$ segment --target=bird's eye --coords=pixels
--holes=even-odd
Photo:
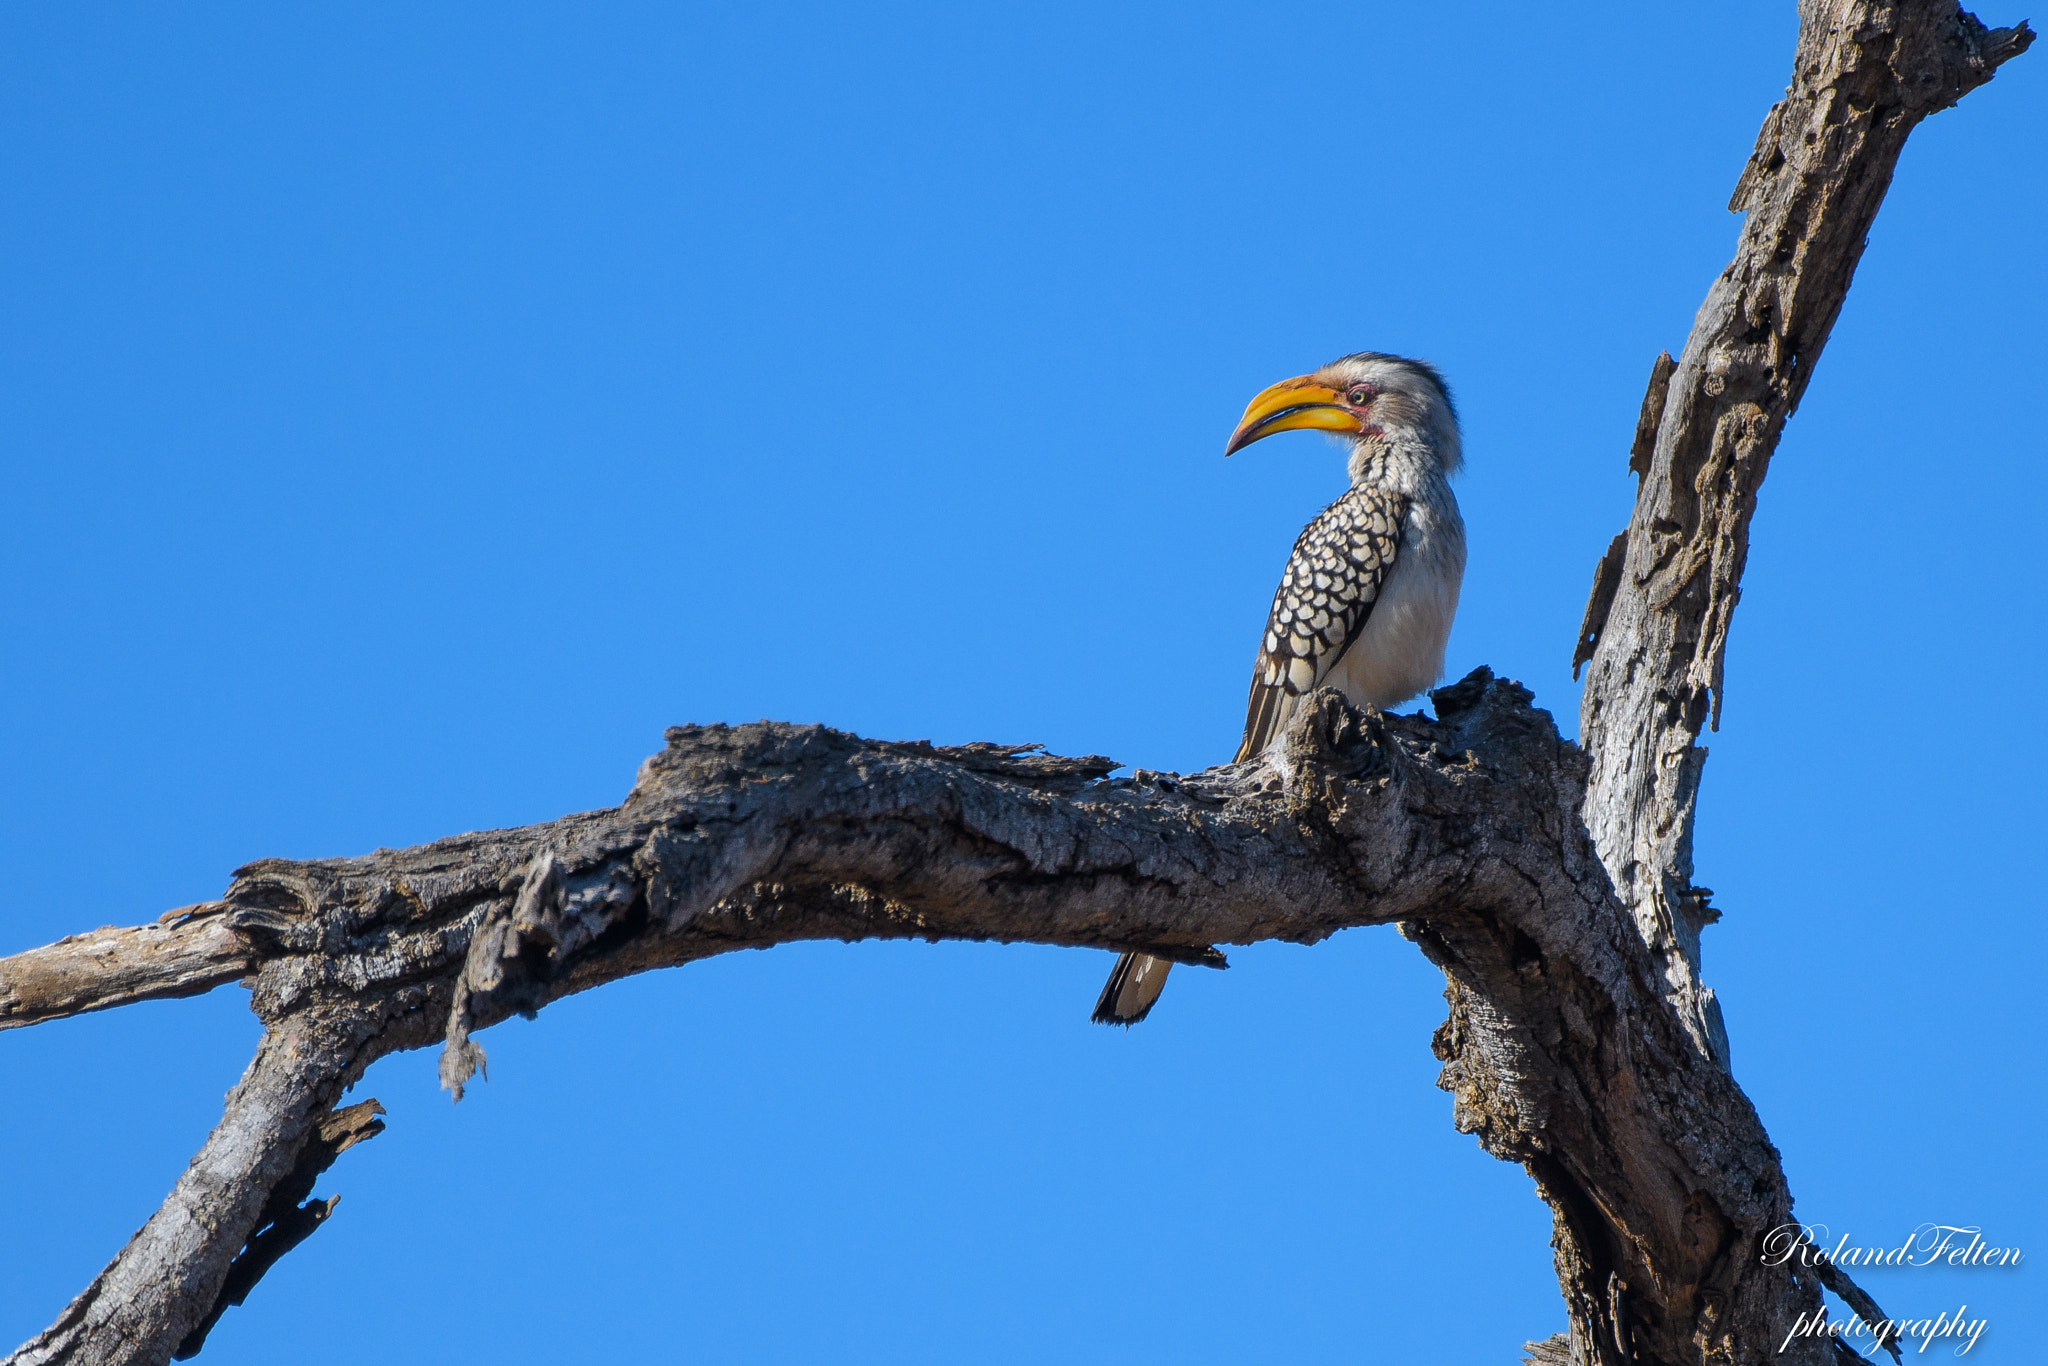
[[[1348,398],[1353,405],[1361,406],[1365,404],[1372,393],[1366,386],[1361,385],[1354,387],[1349,391]]]

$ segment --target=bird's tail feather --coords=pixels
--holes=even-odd
[[[1096,1005],[1092,1018],[1095,1023],[1130,1025],[1144,1019],[1160,995],[1172,965],[1172,961],[1127,951],[1119,957]]]

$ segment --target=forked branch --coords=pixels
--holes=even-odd
[[[1831,328],[1908,133],[2032,43],[2026,25],[1990,31],[1948,0],[1806,0],[1791,88],[1770,114],[1734,198],[1748,216],[1737,256],[1711,290],[1679,359],[1659,358],[1628,463],[1642,479],[1631,525],[1602,558],[1574,662],[1592,664],[1582,704],[1583,751],[1563,741],[1521,688],[1481,672],[1435,695],[1438,720],[1361,713],[1325,692],[1294,721],[1277,762],[1109,779],[1114,763],[991,745],[939,749],[777,724],[675,729],[618,808],[347,860],[261,862],[240,870],[223,898],[138,929],[98,931],[0,961],[0,1029],[246,979],[267,1034],[219,1125],[163,1206],[84,1293],[10,1363],[159,1363],[200,1343],[215,1317],[332,1207],[309,1197],[319,1170],[374,1122],[364,1107],[335,1110],[343,1091],[380,1055],[440,1043],[445,1081],[457,1094],[483,1056],[473,1033],[615,978],[734,950],[816,938],[959,938],[1127,949],[1220,966],[1212,945],[1277,938],[1310,943],[1346,926],[1395,922],[1445,972],[1450,1015],[1434,1041],[1459,1128],[1532,1173],[1555,1216],[1554,1250],[1571,1330],[1531,1351],[1584,1365],[1831,1361],[1832,1348],[1812,1337],[1776,1351],[1793,1319],[1821,1303],[1812,1272],[1760,1261],[1762,1237],[1792,1216],[1776,1153],[1730,1074],[1717,1006],[1699,978],[1698,933],[1716,916],[1690,878],[1693,805],[1704,754],[1696,739],[1721,708],[1722,661],[1759,484]]]

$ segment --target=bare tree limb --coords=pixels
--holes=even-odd
[[[384,1108],[373,1099],[331,1111],[320,1120],[289,1174],[273,1189],[244,1248],[231,1263],[211,1310],[182,1339],[173,1359],[188,1359],[201,1351],[208,1333],[228,1307],[241,1304],[258,1281],[281,1257],[305,1240],[331,1215],[340,1198],[337,1194],[324,1200],[311,1199],[313,1185],[345,1150],[382,1132]]]
[[[1285,742],[1286,785],[1265,765],[1237,765],[1183,779],[1148,773],[1102,782],[1112,761],[1060,759],[993,745],[938,749],[776,724],[675,729],[620,808],[354,859],[258,862],[240,871],[225,897],[224,921],[252,946],[254,1006],[268,1028],[264,1047],[199,1161],[212,1202],[193,1195],[194,1173],[80,1301],[17,1358],[23,1362],[164,1360],[201,1319],[325,1108],[378,1055],[446,1040],[456,1052],[472,1030],[622,976],[735,950],[814,938],[953,937],[1160,950],[1200,962],[1213,940],[1317,940],[1342,927],[1426,915],[1447,926],[1478,916],[1475,934],[1574,963],[1571,974],[1606,1001],[1646,991],[1646,956],[1624,936],[1600,866],[1576,826],[1580,762],[1522,690],[1480,674],[1438,695],[1441,721],[1359,714],[1329,692],[1304,711]],[[216,1211],[202,1237],[191,1233],[197,1209]],[[1497,928],[1503,916],[1525,917],[1513,935]]]
[[[1151,773],[1103,782],[1109,760],[1062,760],[989,745],[942,750],[778,724],[675,729],[620,808],[349,860],[259,862],[240,871],[224,899],[226,923],[253,945],[253,1003],[268,1028],[265,1050],[207,1149],[260,1154],[212,1186],[218,1207],[236,1212],[200,1244],[155,1235],[160,1215],[95,1284],[125,1286],[122,1317],[70,1314],[23,1361],[159,1360],[192,1331],[337,1088],[385,1052],[446,1041],[458,1084],[473,1030],[624,975],[739,949],[823,937],[960,937],[1205,954],[1210,941],[1316,940],[1344,926],[1395,921],[1446,969],[1454,1013],[1437,1040],[1461,1126],[1494,1143],[1506,1117],[1548,1137],[1531,1170],[1593,1238],[1609,1212],[1636,1228],[1679,1222],[1667,1204],[1692,1198],[1727,1226],[1690,1274],[1767,1292],[1779,1278],[1730,1251],[1790,1212],[1774,1155],[1734,1083],[1690,1046],[1580,824],[1584,762],[1519,687],[1481,673],[1436,694],[1439,720],[1361,714],[1327,691],[1290,728],[1279,765],[1239,764],[1180,779]],[[254,1107],[242,1093],[269,1094],[295,1066],[289,1098]]]
[[[1717,1003],[1699,979],[1699,932],[1718,915],[1691,881],[1693,812],[1705,751],[1696,744],[1702,725],[1719,723],[1726,638],[1747,554],[1749,525],[1772,452],[1810,377],[1840,309],[1906,139],[1924,117],[1950,107],[2034,41],[2028,26],[1990,30],[1950,0],[1806,0],[1787,96],[1769,112],[1728,207],[1748,213],[1736,256],[1711,288],[1676,367],[1658,360],[1629,466],[1643,476],[1618,576],[1603,562],[1593,596],[1613,595],[1581,634],[1580,654],[1592,661],[1581,703],[1581,741],[1592,763],[1584,818],[1642,934],[1662,961],[1668,996],[1700,1047],[1726,1063],[1727,1045]],[[1642,433],[1656,428],[1647,463]]]
[[[228,929],[221,917],[226,904],[213,901],[168,912],[157,923],[129,928],[103,928],[0,959],[0,1031],[145,1000],[196,995],[245,976],[253,962],[246,944]]]
[[[1950,0],[1806,0],[1788,93],[1769,113],[1728,207],[1748,213],[1736,256],[1709,291],[1680,359],[1655,364],[1629,464],[1642,478],[1625,543],[1611,547],[1599,566],[1574,661],[1591,660],[1581,704],[1581,742],[1591,764],[1582,815],[1620,896],[1659,967],[1660,988],[1699,1052],[1726,1068],[1729,1050],[1718,1004],[1699,976],[1699,932],[1719,915],[1691,879],[1695,800],[1706,752],[1696,743],[1703,724],[1719,724],[1726,639],[1747,554],[1749,525],[1771,455],[1832,329],[1907,137],[1924,117],[1950,107],[2034,41],[2026,24],[1991,31]],[[1629,1286],[1660,1285],[1661,1312],[1688,1311],[1695,1322],[1690,1348],[1706,1357],[1754,1340],[1728,1336],[1722,1321],[1746,1316],[1712,1287],[1651,1251],[1717,1245],[1726,1209],[1707,1209],[1675,1187],[1666,1213],[1684,1212],[1676,1240],[1642,1237],[1624,1218],[1585,1228],[1578,1196],[1558,1193],[1555,1250],[1572,1317],[1572,1351],[1580,1361],[1628,1360],[1640,1329],[1625,1329],[1618,1315]],[[1495,1154],[1524,1161],[1542,1182],[1542,1135],[1512,1128],[1485,1140]],[[1559,1173],[1606,1213],[1602,1182],[1591,1173]],[[1658,1353],[1681,1350],[1669,1337]]]
[[[21,1346],[6,1360],[26,1366],[57,1362],[163,1362],[207,1312],[271,1194],[292,1170],[301,1148],[342,1087],[348,1063],[360,1045],[312,1011],[269,1028],[243,1078],[229,1094],[222,1119],[162,1205],[113,1260],[43,1333]]]
[[[1360,713],[1326,691],[1296,716],[1277,761],[1108,780],[1114,763],[987,744],[943,749],[770,723],[673,729],[620,807],[348,860],[263,860],[238,871],[224,898],[167,925],[95,932],[0,962],[0,1027],[248,979],[266,1037],[218,1126],[162,1207],[60,1319],[9,1362],[158,1363],[189,1345],[332,1205],[309,1200],[313,1179],[345,1144],[331,1131],[338,1097],[380,1055],[441,1043],[443,1080],[456,1094],[484,1059],[475,1032],[618,977],[731,951],[815,938],[960,938],[1128,949],[1220,966],[1216,942],[1315,941],[1344,926],[1394,922],[1445,972],[1448,1017],[1433,1041],[1459,1129],[1531,1172],[1554,1215],[1553,1249],[1571,1329],[1529,1349],[1533,1359],[1602,1366],[1834,1361],[1834,1344],[1785,1334],[1822,1302],[1815,1272],[1758,1257],[1765,1233],[1791,1222],[1791,1199],[1776,1152],[1731,1075],[1717,1005],[1699,977],[1698,934],[1716,915],[1690,877],[1700,729],[1719,717],[1723,657],[1759,484],[1841,305],[1906,135],[2031,44],[2026,26],[1990,31],[1946,0],[1807,0],[1791,87],[1769,116],[1735,196],[1749,215],[1736,259],[1711,290],[1680,359],[1656,365],[1629,463],[1643,479],[1629,528],[1601,562],[1577,648],[1589,671],[1575,748],[1522,689],[1482,671],[1434,695],[1438,720]],[[1844,1276],[1836,1292],[1870,1303]]]

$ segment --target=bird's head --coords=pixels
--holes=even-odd
[[[1276,432],[1300,429],[1323,430],[1348,439],[1354,449],[1354,461],[1377,451],[1407,451],[1447,475],[1457,470],[1462,458],[1458,421],[1447,385],[1428,363],[1367,351],[1341,358],[1309,374],[1281,381],[1255,396],[1226,446],[1226,456]]]

